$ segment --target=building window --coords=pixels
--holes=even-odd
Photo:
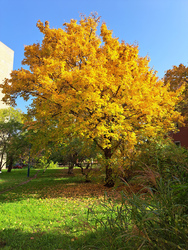
[[[179,147],[181,147],[181,143],[182,142],[178,141],[173,142]]]

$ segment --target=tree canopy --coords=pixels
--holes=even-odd
[[[38,21],[37,26],[44,36],[42,43],[25,46],[25,57],[21,64],[29,66],[29,70],[23,68],[12,71],[11,78],[6,80],[1,86],[5,95],[4,100],[14,105],[17,97],[21,96],[26,100],[34,98],[28,114],[36,119],[30,124],[33,128],[52,132],[54,137],[59,138],[71,133],[93,139],[103,152],[106,159],[110,159],[121,143],[127,142],[130,148],[143,139],[167,132],[175,129],[174,121],[181,120],[180,114],[174,108],[178,100],[178,92],[169,91],[168,85],[164,86],[164,82],[158,79],[154,70],[149,68],[149,58],[139,56],[138,45],[119,42],[118,38],[114,37],[105,23],[101,23],[99,36],[97,29],[101,21],[95,14],[88,17],[82,16],[79,22],[73,19],[64,24],[64,29],[50,28],[49,23]],[[108,176],[110,167],[107,163],[106,168]]]
[[[164,83],[167,84],[169,83],[170,85],[170,89],[173,91],[175,91],[181,87],[184,86],[184,90],[182,94],[182,97],[179,103],[178,104],[178,109],[186,118],[187,121],[188,117],[188,67],[182,64],[178,65],[180,66],[173,66],[173,68],[166,71],[164,78]]]
[[[8,163],[9,165],[9,171],[10,173],[13,163],[17,160],[18,160],[25,150],[26,143],[24,130],[23,129],[23,113],[19,110],[13,109],[11,106],[10,108],[0,109],[0,171],[3,166],[4,163]],[[3,163],[3,159],[7,160]]]

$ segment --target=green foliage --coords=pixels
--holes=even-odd
[[[141,145],[137,148],[138,153],[135,155],[134,160],[132,163],[133,167],[133,170],[142,170],[148,168],[153,171],[156,172],[162,177],[167,179],[172,178],[178,178],[182,180],[184,178],[185,174],[185,170],[188,166],[188,150],[182,147],[178,147],[168,139],[163,139],[159,138],[152,141],[150,141],[145,143]]]
[[[6,109],[0,109],[0,162],[0,170],[2,167],[2,160],[6,154],[6,156],[8,165],[10,166],[9,171],[10,171],[13,164],[14,163],[18,160],[21,155],[23,155],[26,150],[27,146],[26,132],[23,127],[23,113],[19,110],[17,110],[12,108],[8,108]]]
[[[121,206],[115,205],[111,201],[103,203],[106,210],[107,217],[100,218],[96,214],[96,223],[102,227],[105,233],[110,239],[113,234],[114,239],[113,244],[119,247],[123,245],[128,249],[162,249],[166,250],[171,249],[187,249],[188,245],[188,231],[187,227],[188,219],[187,212],[188,206],[187,202],[188,198],[187,196],[182,199],[178,195],[179,191],[183,194],[188,191],[187,186],[177,181],[170,181],[166,182],[161,178],[157,183],[157,193],[153,193],[149,196],[144,196],[140,193],[132,193],[131,197],[127,192],[122,192],[122,202]]]
[[[48,168],[51,169],[55,169],[59,167],[57,166],[59,166],[57,162],[55,164],[52,160],[51,162],[50,160]]]
[[[0,109],[0,122],[16,121],[17,122],[22,123],[23,119],[23,112],[22,114],[21,110],[12,108],[13,107],[8,107],[10,108]]]
[[[104,214],[108,215],[101,218],[95,213],[97,226],[102,228],[105,233],[104,237],[111,239],[113,234],[113,244],[117,249],[121,248],[123,244],[128,249],[162,249],[166,250],[171,249],[188,249],[188,231],[187,227],[188,221],[188,167],[187,158],[188,154],[187,150],[183,148],[179,148],[175,145],[165,140],[143,143],[139,148],[140,152],[136,154],[132,163],[133,169],[132,178],[129,185],[126,181],[129,192],[122,191],[122,202],[121,206],[117,205],[110,201],[105,201],[103,205],[106,210]],[[132,189],[132,183],[141,189],[137,194]]]
[[[97,148],[95,143],[90,140],[85,139],[87,138],[72,137],[70,136],[69,138],[65,138],[62,143],[55,147],[55,145],[51,150],[51,154],[50,158],[51,160],[60,162],[66,165],[70,163],[75,164],[77,161],[82,162],[87,159],[96,158],[99,151]]]
[[[178,89],[182,88],[183,85],[183,90],[180,101],[177,106],[176,109],[182,113],[185,117],[187,121],[188,117],[188,86],[187,82],[188,72],[188,67],[182,64],[178,65],[180,66],[173,66],[173,68],[166,71],[165,75],[164,76],[164,84],[170,84],[170,89],[171,91],[175,91]]]
[[[38,164],[36,166],[37,168],[42,169],[46,168],[53,169],[58,168],[58,163],[54,163],[52,160],[48,160],[45,156],[41,156],[38,161]]]
[[[39,158],[37,166],[37,168],[41,169],[45,169],[43,168],[47,167],[48,161],[46,158],[47,157],[41,156],[43,157]]]

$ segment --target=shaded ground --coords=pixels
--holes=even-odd
[[[0,191],[1,196],[8,193],[10,194],[9,197],[13,194],[17,196],[16,199],[22,199],[26,196],[30,195],[30,197],[39,198],[55,198],[62,197],[71,198],[94,197],[103,198],[104,196],[109,197],[115,199],[121,199],[121,193],[120,191],[129,189],[127,185],[123,183],[117,187],[109,188],[104,186],[102,182],[98,180],[98,176],[97,169],[92,177],[91,176],[92,182],[85,182],[85,178],[81,173],[80,169],[74,169],[74,174],[68,174],[66,169],[59,168],[61,169],[47,169],[47,171],[39,170],[34,170],[33,176],[29,177],[25,177],[24,182],[23,179],[18,183],[10,187]],[[131,185],[132,191],[138,191],[140,187]]]
[[[17,187],[21,186],[27,183],[36,178],[37,178],[38,171],[34,176],[28,179],[27,180],[14,185],[15,186],[2,190],[4,191],[0,191],[0,194],[7,192],[16,188]]]
[[[27,197],[40,198],[44,199],[45,198],[55,198],[62,197],[71,198],[96,197],[101,198],[106,197],[110,197],[114,199],[119,199],[121,196],[120,192],[120,188],[109,188],[105,187],[102,183],[97,183],[97,178],[92,180],[92,182],[85,182],[85,179],[81,173],[79,169],[75,169],[73,175],[67,174],[67,169],[57,169],[55,170],[51,169],[47,169],[47,171],[43,173],[43,170],[34,172],[34,176],[27,178],[23,181],[23,180],[18,184],[12,186],[3,190],[2,189],[0,193],[3,200],[5,196],[7,196],[6,200],[11,199],[12,195],[17,199],[21,200]]]

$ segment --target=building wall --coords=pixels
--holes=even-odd
[[[188,148],[188,125],[187,123],[185,127],[181,127],[179,128],[179,132],[175,134],[172,134],[171,136],[173,140],[176,144],[181,146],[184,147]]]
[[[14,51],[8,47],[0,41],[0,83],[2,83],[2,82],[5,78],[9,78],[10,76],[10,74],[13,69],[13,63],[14,55]],[[4,103],[3,103],[2,99],[3,95],[0,88],[0,109],[4,108],[8,108],[9,106]],[[5,155],[3,162],[7,161],[6,160],[6,157]],[[6,168],[6,166],[5,164],[3,168]]]
[[[14,55],[14,51],[8,47],[0,41],[0,83],[1,81],[1,84],[4,79],[9,77],[11,72],[13,69],[13,63]],[[2,108],[6,108],[7,106],[2,101],[3,94],[2,93],[0,88],[0,109]]]

